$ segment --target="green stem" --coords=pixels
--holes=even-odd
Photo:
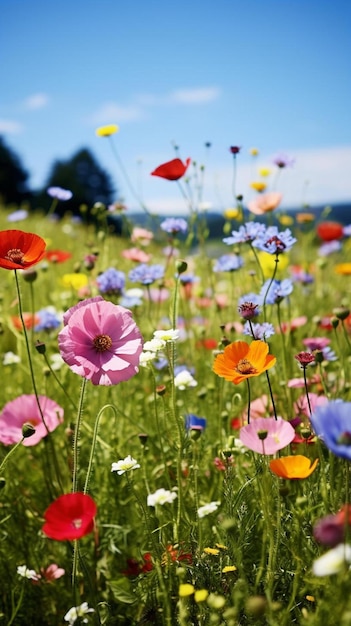
[[[23,442],[25,438],[23,436],[22,438],[7,454],[3,460],[0,466],[0,474],[5,467],[9,459],[17,449]]]
[[[86,494],[88,490],[89,483],[94,460],[94,456],[97,438],[100,419],[103,413],[107,408],[111,408],[116,416],[117,414],[116,408],[112,404],[107,404],[102,407],[97,416],[95,422],[92,442],[88,466],[85,483],[83,492]]]
[[[73,466],[72,487],[72,491],[74,494],[77,490],[78,484],[78,443],[79,439],[80,427],[82,416],[83,407],[85,391],[86,387],[87,379],[83,378],[80,395],[77,414],[75,429],[74,433],[73,450]]]

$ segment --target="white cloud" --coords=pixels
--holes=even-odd
[[[38,93],[30,96],[25,99],[23,105],[25,109],[30,110],[36,110],[41,109],[47,106],[49,102],[50,99],[48,95],[44,93]]]
[[[139,120],[144,117],[144,113],[141,107],[137,105],[123,106],[113,102],[106,102],[94,113],[89,117],[89,122],[96,124],[117,123]]]
[[[221,92],[219,88],[215,87],[203,87],[205,88],[183,89],[179,89],[174,91],[170,93],[169,99],[170,103],[191,104],[202,104],[213,101],[219,98]]]
[[[12,120],[0,119],[0,133],[11,134],[20,134],[23,130],[23,125],[18,122]]]

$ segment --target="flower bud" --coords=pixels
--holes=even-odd
[[[35,345],[35,347],[39,354],[45,354],[46,350],[46,344],[43,342],[37,341]]]
[[[22,435],[24,438],[28,438],[32,436],[36,431],[32,424],[28,423],[24,423],[22,427]]]
[[[186,261],[179,259],[178,261],[177,259],[175,266],[176,266],[176,270],[178,274],[179,275],[187,271],[188,265]]]

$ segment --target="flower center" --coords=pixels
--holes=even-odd
[[[253,374],[257,373],[257,369],[253,366],[249,360],[245,359],[240,359],[236,367],[233,369],[239,373],[243,375]]]
[[[5,256],[6,259],[18,264],[22,264],[23,260],[24,254],[21,250],[17,248],[18,249],[10,249]]]
[[[272,236],[269,240],[268,239],[265,245],[267,247],[272,244],[275,244],[276,248],[276,252],[282,252],[285,250],[286,246],[283,241],[276,236]]]
[[[337,442],[338,444],[342,445],[346,445],[350,446],[351,444],[351,432],[346,431],[341,434]]]
[[[112,340],[110,336],[109,335],[101,334],[103,335],[98,335],[94,338],[93,343],[96,352],[105,352],[105,351],[110,349],[112,345]]]
[[[82,520],[81,518],[77,518],[72,521],[73,526],[77,529],[80,529],[82,525]]]

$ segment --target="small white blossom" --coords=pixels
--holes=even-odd
[[[126,458],[117,462],[112,463],[111,471],[113,472],[117,472],[118,476],[119,475],[125,474],[124,473],[135,469],[140,468],[140,464],[133,458],[129,454]]]
[[[17,567],[17,574],[21,576],[30,580],[38,581],[41,577],[39,573],[38,575],[33,569],[29,569],[26,565],[22,565]]]
[[[64,617],[65,621],[69,622],[69,626],[73,626],[78,618],[83,618],[82,623],[88,623],[88,619],[84,616],[90,613],[94,612],[94,609],[88,607],[88,602],[84,602],[79,606],[73,607],[68,611]]]
[[[196,381],[188,370],[184,370],[179,373],[178,373],[174,379],[174,383],[176,387],[180,390],[185,390],[186,388],[193,387],[197,386],[197,381]]]
[[[142,367],[147,367],[148,363],[156,359],[156,354],[155,352],[147,351],[148,352],[143,352],[140,354],[139,361],[139,365]]]
[[[50,355],[49,359],[51,367],[53,371],[57,371],[61,369],[65,362],[64,361],[59,353],[55,353],[51,355]]]
[[[158,330],[154,332],[154,335],[155,339],[160,339],[164,341],[164,342],[171,341],[177,341],[179,338],[179,330],[175,329],[168,329],[166,330]]]
[[[163,489],[165,488],[161,488],[152,494],[149,494],[147,498],[147,505],[153,507],[157,505],[163,505],[167,503],[171,503],[177,498],[177,494],[173,491]]]
[[[142,289],[138,288],[129,288],[131,289],[127,289],[124,293],[125,296],[129,298],[137,298],[142,299],[144,295],[144,291]]]
[[[158,352],[158,351],[163,349],[166,345],[166,341],[162,339],[156,338],[153,339],[144,343],[143,348],[144,351]]]
[[[221,503],[217,501],[214,501],[199,507],[198,512],[198,518],[202,518],[214,512],[218,509],[219,504]]]
[[[21,361],[20,357],[11,351],[7,351],[9,352],[4,353],[3,360],[3,365],[10,365],[20,363]]]
[[[317,559],[313,564],[313,572],[315,576],[321,577],[339,573],[345,568],[346,563],[351,564],[351,545],[340,544]]]

